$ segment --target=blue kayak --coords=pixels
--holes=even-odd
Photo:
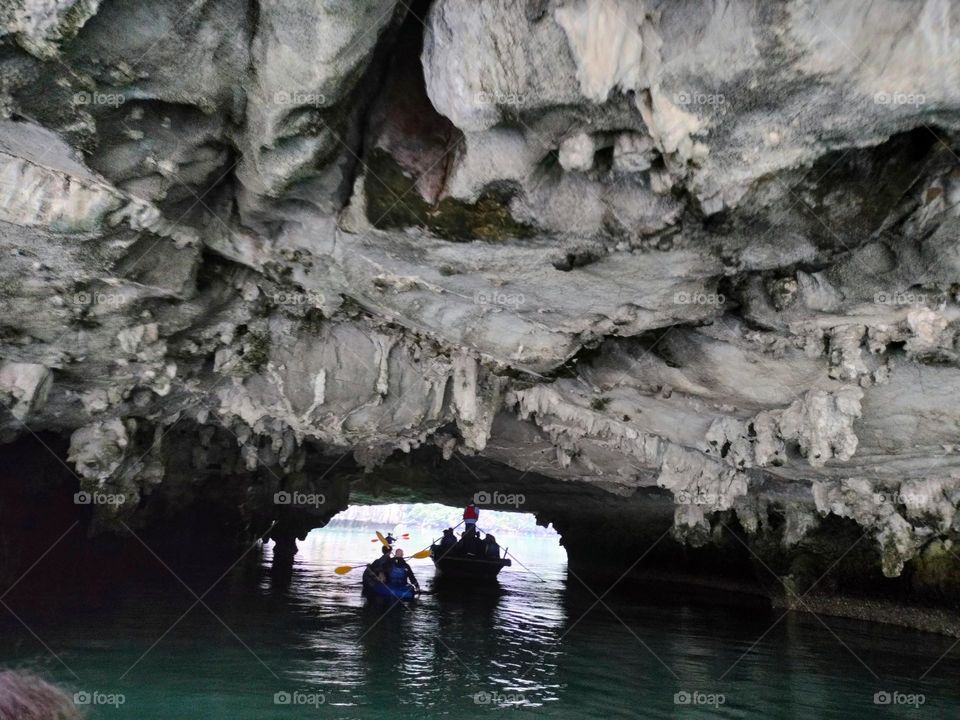
[[[415,596],[415,591],[413,587],[409,585],[398,587],[391,586],[383,583],[377,582],[370,590],[376,595],[382,597],[399,600],[412,600]]]
[[[363,593],[369,597],[381,597],[393,600],[410,600],[415,598],[415,588],[411,585],[407,583],[401,584],[392,584],[381,582],[369,569],[364,571],[363,580]]]

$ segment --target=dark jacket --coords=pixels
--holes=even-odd
[[[394,559],[388,554],[384,553],[383,555],[370,563],[369,567],[375,574],[386,573]]]
[[[405,572],[407,581],[411,583],[415,588],[419,589],[419,584],[412,570],[403,558],[392,558],[394,566],[403,569]]]
[[[486,538],[483,542],[483,556],[488,559],[493,559],[495,560],[500,559],[500,548],[496,541]]]

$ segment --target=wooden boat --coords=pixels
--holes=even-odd
[[[439,574],[448,578],[454,578],[480,580],[494,580],[502,569],[512,565],[512,561],[508,558],[494,559],[482,558],[470,553],[458,552],[459,548],[443,549],[434,544],[431,548],[431,557]]]

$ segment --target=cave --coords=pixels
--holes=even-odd
[[[623,0],[279,0],[238,4],[223,0],[10,0],[0,13],[0,639],[0,720],[25,714],[10,698],[44,692],[62,716],[282,718],[303,705],[361,718],[515,709],[562,717],[712,711],[745,717],[863,715],[894,704],[956,715],[960,701],[950,683],[960,661],[960,440],[960,116],[956,8],[947,1],[640,3]],[[406,519],[441,505],[457,535],[449,562],[427,542],[444,529],[438,514],[392,548],[371,531],[407,532],[388,513],[403,505]],[[502,564],[482,519],[510,512],[533,549]],[[557,551],[538,578],[536,544]],[[459,595],[440,588],[459,571]],[[399,603],[379,613],[376,595]]]

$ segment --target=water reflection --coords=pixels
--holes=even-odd
[[[436,577],[429,559],[413,564],[425,593],[414,605],[360,597],[360,569],[342,578],[332,574],[337,565],[375,555],[368,541],[369,532],[312,532],[301,546],[288,580],[279,583],[268,571],[260,587],[266,592],[284,595],[292,605],[316,619],[327,619],[330,624],[304,635],[303,648],[309,650],[310,660],[301,662],[291,674],[299,682],[327,690],[329,704],[384,706],[384,702],[430,708],[453,702],[474,701],[474,695],[489,693],[491,702],[538,705],[556,698],[559,688],[554,648],[562,635],[567,616],[560,597],[565,571],[565,555],[561,549],[544,545],[543,540],[512,538],[513,552],[533,565],[532,572],[510,568],[501,573],[499,584],[474,587]],[[269,546],[263,553],[264,569],[269,570],[273,559]]]
[[[0,614],[0,664],[34,666],[72,688],[125,693],[128,702],[121,709],[89,708],[90,718],[139,718],[260,720],[299,717],[430,719],[458,714],[483,715],[517,706],[551,718],[612,717],[732,717],[865,718],[905,716],[907,708],[878,708],[873,702],[874,692],[924,692],[923,714],[929,717],[958,717],[960,694],[954,680],[960,668],[960,646],[947,654],[921,682],[920,676],[953,646],[953,639],[864,623],[791,614],[778,621],[777,612],[646,602],[643,593],[594,587],[602,602],[567,575],[563,551],[542,539],[509,542],[513,551],[533,573],[516,566],[503,570],[498,591],[445,586],[435,580],[429,559],[413,566],[427,594],[413,607],[367,603],[360,596],[360,571],[337,577],[335,566],[369,560],[378,552],[368,533],[324,530],[312,533],[285,574],[273,572],[271,547],[230,573],[199,605],[178,580],[123,585],[94,607],[71,601],[68,611],[21,603],[13,607],[30,628]],[[181,576],[200,595],[224,569]],[[723,695],[717,705],[677,704],[675,699]],[[294,708],[274,700],[295,697],[316,702]],[[78,677],[67,671],[36,639],[40,638]]]

